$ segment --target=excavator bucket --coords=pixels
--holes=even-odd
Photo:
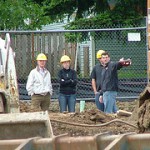
[[[25,113],[20,113],[2,114],[0,116],[0,140],[11,139],[19,139],[35,137],[39,137],[48,138],[53,137],[53,133],[50,121],[49,116],[47,111],[43,112],[39,112]]]
[[[149,150],[150,144],[149,139],[150,141],[150,134],[140,134],[130,133],[118,135],[110,135],[112,134],[105,135],[104,133],[93,136],[70,137],[66,135],[62,135],[56,136],[52,138],[42,138],[36,137],[25,139],[2,140],[0,142],[0,149],[9,150],[58,150],[138,150]]]

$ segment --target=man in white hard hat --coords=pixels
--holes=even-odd
[[[31,95],[31,109],[35,111],[41,110],[40,109],[44,111],[49,109],[50,101],[50,95],[52,95],[52,91],[51,76],[49,71],[45,68],[47,59],[46,55],[42,53],[39,53],[37,57],[37,67],[31,71],[28,77],[26,88],[28,92],[29,95]]]

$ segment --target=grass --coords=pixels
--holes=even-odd
[[[134,78],[135,79],[143,78],[147,78],[147,72],[143,70],[142,71],[140,70],[132,70],[134,71],[130,70],[128,71],[121,71],[118,73],[118,77],[121,78],[130,79]]]

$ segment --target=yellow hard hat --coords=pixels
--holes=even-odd
[[[70,56],[64,55],[63,55],[60,60],[60,64],[61,63],[68,61],[70,61],[72,60],[68,57]]]
[[[97,59],[100,59],[102,57],[102,53],[106,52],[103,50],[99,50],[97,53]]]
[[[47,58],[45,54],[41,53],[39,54],[38,55],[36,59],[37,60],[47,60]]]

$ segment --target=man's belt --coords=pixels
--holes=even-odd
[[[32,95],[36,95],[45,96],[49,94],[49,92],[44,92],[46,93],[42,93],[36,94],[35,93]]]

